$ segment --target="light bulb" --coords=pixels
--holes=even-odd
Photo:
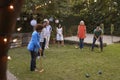
[[[48,2],[51,3],[51,1]]]
[[[17,31],[21,31],[22,28],[20,26],[18,29],[17,27]]]
[[[17,43],[17,39],[13,39],[14,44],[16,41]]]
[[[10,56],[6,57],[9,59],[7,60],[11,60],[11,57]]]
[[[47,3],[44,4],[47,5]]]
[[[11,5],[8,7],[12,10],[15,8],[13,7],[15,6]]]
[[[7,38],[4,38],[4,42],[7,42]]]

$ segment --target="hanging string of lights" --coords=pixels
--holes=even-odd
[[[40,8],[52,3],[52,1],[49,1],[45,3],[37,6],[34,8],[36,9]]]
[[[0,8],[6,8],[7,7],[12,10],[14,9],[14,8],[13,4],[12,6],[13,0],[4,0],[6,1],[1,1],[0,4]]]
[[[8,10],[14,11],[14,9],[15,8],[14,5],[12,4],[13,3],[13,0],[6,0],[2,2],[2,1],[0,2],[0,9],[7,8]],[[1,38],[3,39],[4,42],[7,43],[8,42],[8,37],[7,36],[9,36],[14,33],[3,33],[3,32],[0,32],[0,36],[1,36]],[[22,28],[20,27],[20,28],[17,28],[17,31],[20,32]],[[17,42],[17,39],[13,39],[12,41],[14,42]],[[15,1],[15,0],[14,0]]]
[[[10,34],[15,34],[13,33],[0,33],[0,37],[1,35],[3,37],[3,41],[6,43],[8,41],[7,36],[12,35]],[[15,43],[16,42],[17,42],[18,39],[16,38],[11,41]],[[16,29],[18,30],[17,31],[19,32],[23,29],[20,27]]]
[[[12,5],[13,0],[7,0],[1,3],[0,4],[0,8],[4,8],[8,7],[9,10],[14,11],[15,8],[13,4]],[[8,41],[7,36],[8,36],[14,33],[0,33],[0,36],[4,37],[3,40],[5,43]],[[36,6],[35,9],[37,9],[45,6],[52,3],[52,1],[51,0],[43,4]],[[20,32],[22,28],[21,27],[16,29],[18,30],[16,31]],[[14,40],[12,41],[15,42],[18,40],[16,39]],[[14,0],[14,1],[15,1],[16,0]]]

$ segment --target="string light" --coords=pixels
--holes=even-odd
[[[11,5],[8,7],[12,10],[15,8],[13,7],[15,6]]]
[[[19,18],[18,16],[17,21],[20,21],[20,17]]]
[[[37,9],[45,6],[52,3],[52,1],[49,1],[49,2],[36,6],[35,9]],[[47,5],[47,3],[48,3],[48,4]]]
[[[27,17],[25,17],[24,20],[25,22],[27,19]]]
[[[11,60],[11,57],[9,56],[6,58],[9,60]]]
[[[51,3],[51,1],[48,2]]]
[[[47,3],[44,4],[47,5]]]
[[[7,38],[4,38],[4,42],[7,42]]]
[[[38,6],[34,9],[37,9],[43,6],[40,6],[42,5]]]
[[[20,26],[18,29],[17,27],[17,31],[21,31],[22,28]]]
[[[94,0],[94,2],[97,2],[97,0]]]
[[[14,44],[16,41],[17,43],[17,39],[13,39]]]

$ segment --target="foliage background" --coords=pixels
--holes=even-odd
[[[120,26],[119,28],[120,22],[120,2],[119,0],[96,0],[96,3],[95,0],[29,0],[25,0],[25,3],[23,7],[22,12],[20,16],[21,20],[20,19],[17,23],[17,27],[23,27],[22,32],[31,32],[32,30],[32,26],[31,28],[30,22],[33,18],[37,20],[39,22],[41,22],[44,18],[48,18],[48,19],[52,17],[53,19],[53,21],[51,21],[51,24],[53,28],[53,34],[55,34],[55,29],[58,24],[55,23],[55,20],[58,19],[59,19],[61,25],[62,24],[63,26],[65,31],[64,32],[65,36],[74,35],[76,35],[77,26],[78,26],[80,20],[84,20],[86,24],[88,33],[92,33],[94,28],[98,25],[103,24],[104,24],[104,30],[105,34],[110,34],[110,28],[111,24],[115,24],[114,25],[115,32],[114,30],[113,34],[114,35],[120,36]],[[24,20],[25,17],[27,17],[27,20]],[[38,6],[42,6],[38,8],[37,8]],[[49,2],[51,1],[51,3]]]

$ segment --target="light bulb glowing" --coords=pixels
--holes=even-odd
[[[8,7],[12,10],[15,8],[13,7],[15,6],[11,5]]]
[[[17,21],[20,21],[20,17],[19,18],[18,16]]]
[[[51,1],[48,2],[51,3]]]
[[[7,42],[7,38],[4,38],[4,42]]]
[[[44,4],[47,5],[47,3]]]
[[[6,57],[9,59],[7,60],[11,60],[11,57],[10,56]]]
[[[94,2],[97,2],[97,0],[94,0]]]
[[[20,26],[18,29],[17,27],[17,31],[21,31],[22,28]]]
[[[55,19],[55,23],[59,23],[59,22],[58,18],[56,21]]]
[[[14,44],[16,41],[17,43],[17,39],[13,39]]]

